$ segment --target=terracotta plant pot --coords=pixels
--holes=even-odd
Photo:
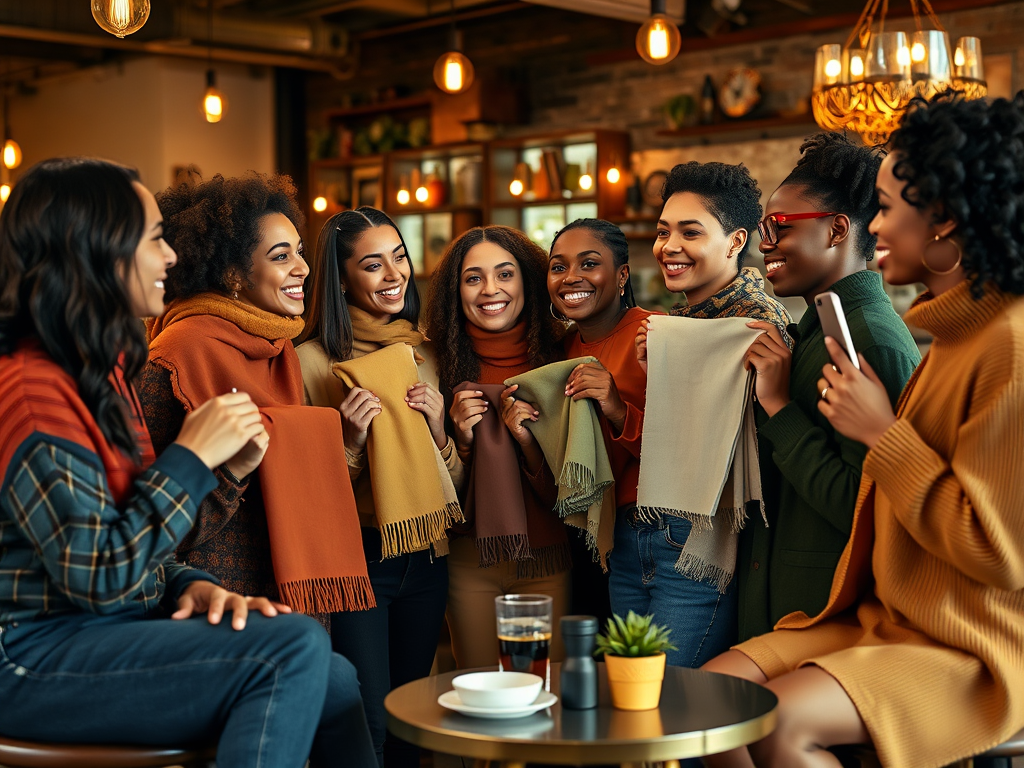
[[[612,703],[615,708],[627,710],[649,710],[659,706],[667,658],[663,652],[650,657],[622,657],[605,654],[605,660]]]

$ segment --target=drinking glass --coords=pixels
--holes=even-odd
[[[552,633],[552,600],[550,596],[535,594],[512,594],[495,597],[497,634],[499,643],[499,666],[501,671],[512,671],[533,673],[544,679],[546,689],[549,681],[549,652]]]

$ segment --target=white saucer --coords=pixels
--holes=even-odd
[[[542,690],[535,701],[530,705],[508,709],[482,708],[467,706],[461,700],[457,691],[453,690],[440,695],[437,703],[448,709],[468,716],[489,719],[507,719],[523,717],[548,708],[558,701],[558,696]]]

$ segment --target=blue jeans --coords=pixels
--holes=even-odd
[[[690,533],[691,523],[684,518],[667,516],[652,524],[640,521],[629,511],[617,516],[614,547],[610,557],[610,595],[612,611],[624,617],[629,609],[641,615],[653,614],[657,623],[668,625],[672,629],[671,640],[678,650],[667,652],[667,664],[696,668],[730,647],[737,640],[737,590],[735,577],[723,595],[713,584],[693,580],[675,571],[675,564]]]
[[[334,650],[351,660],[357,671],[371,734],[379,763],[390,768],[416,768],[419,764],[419,749],[387,733],[387,717],[383,699],[392,689],[430,674],[444,618],[448,591],[448,571],[446,558],[434,558],[428,550],[382,560],[380,533],[374,528],[362,528],[363,543],[369,577],[373,586],[377,607],[372,610],[331,614],[331,639]]]
[[[73,614],[6,625],[0,632],[0,730],[6,737],[43,742],[193,746],[217,742],[217,768],[302,768],[308,755],[313,766],[376,766],[353,665],[331,651],[328,635],[313,619],[295,614],[271,618],[250,614],[245,630],[234,631],[228,614],[218,626],[209,625],[205,616],[184,620],[146,619],[122,615]]]

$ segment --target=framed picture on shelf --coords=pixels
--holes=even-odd
[[[352,207],[369,206],[382,209],[382,190],[381,169],[375,165],[366,167],[356,167],[352,169]]]

